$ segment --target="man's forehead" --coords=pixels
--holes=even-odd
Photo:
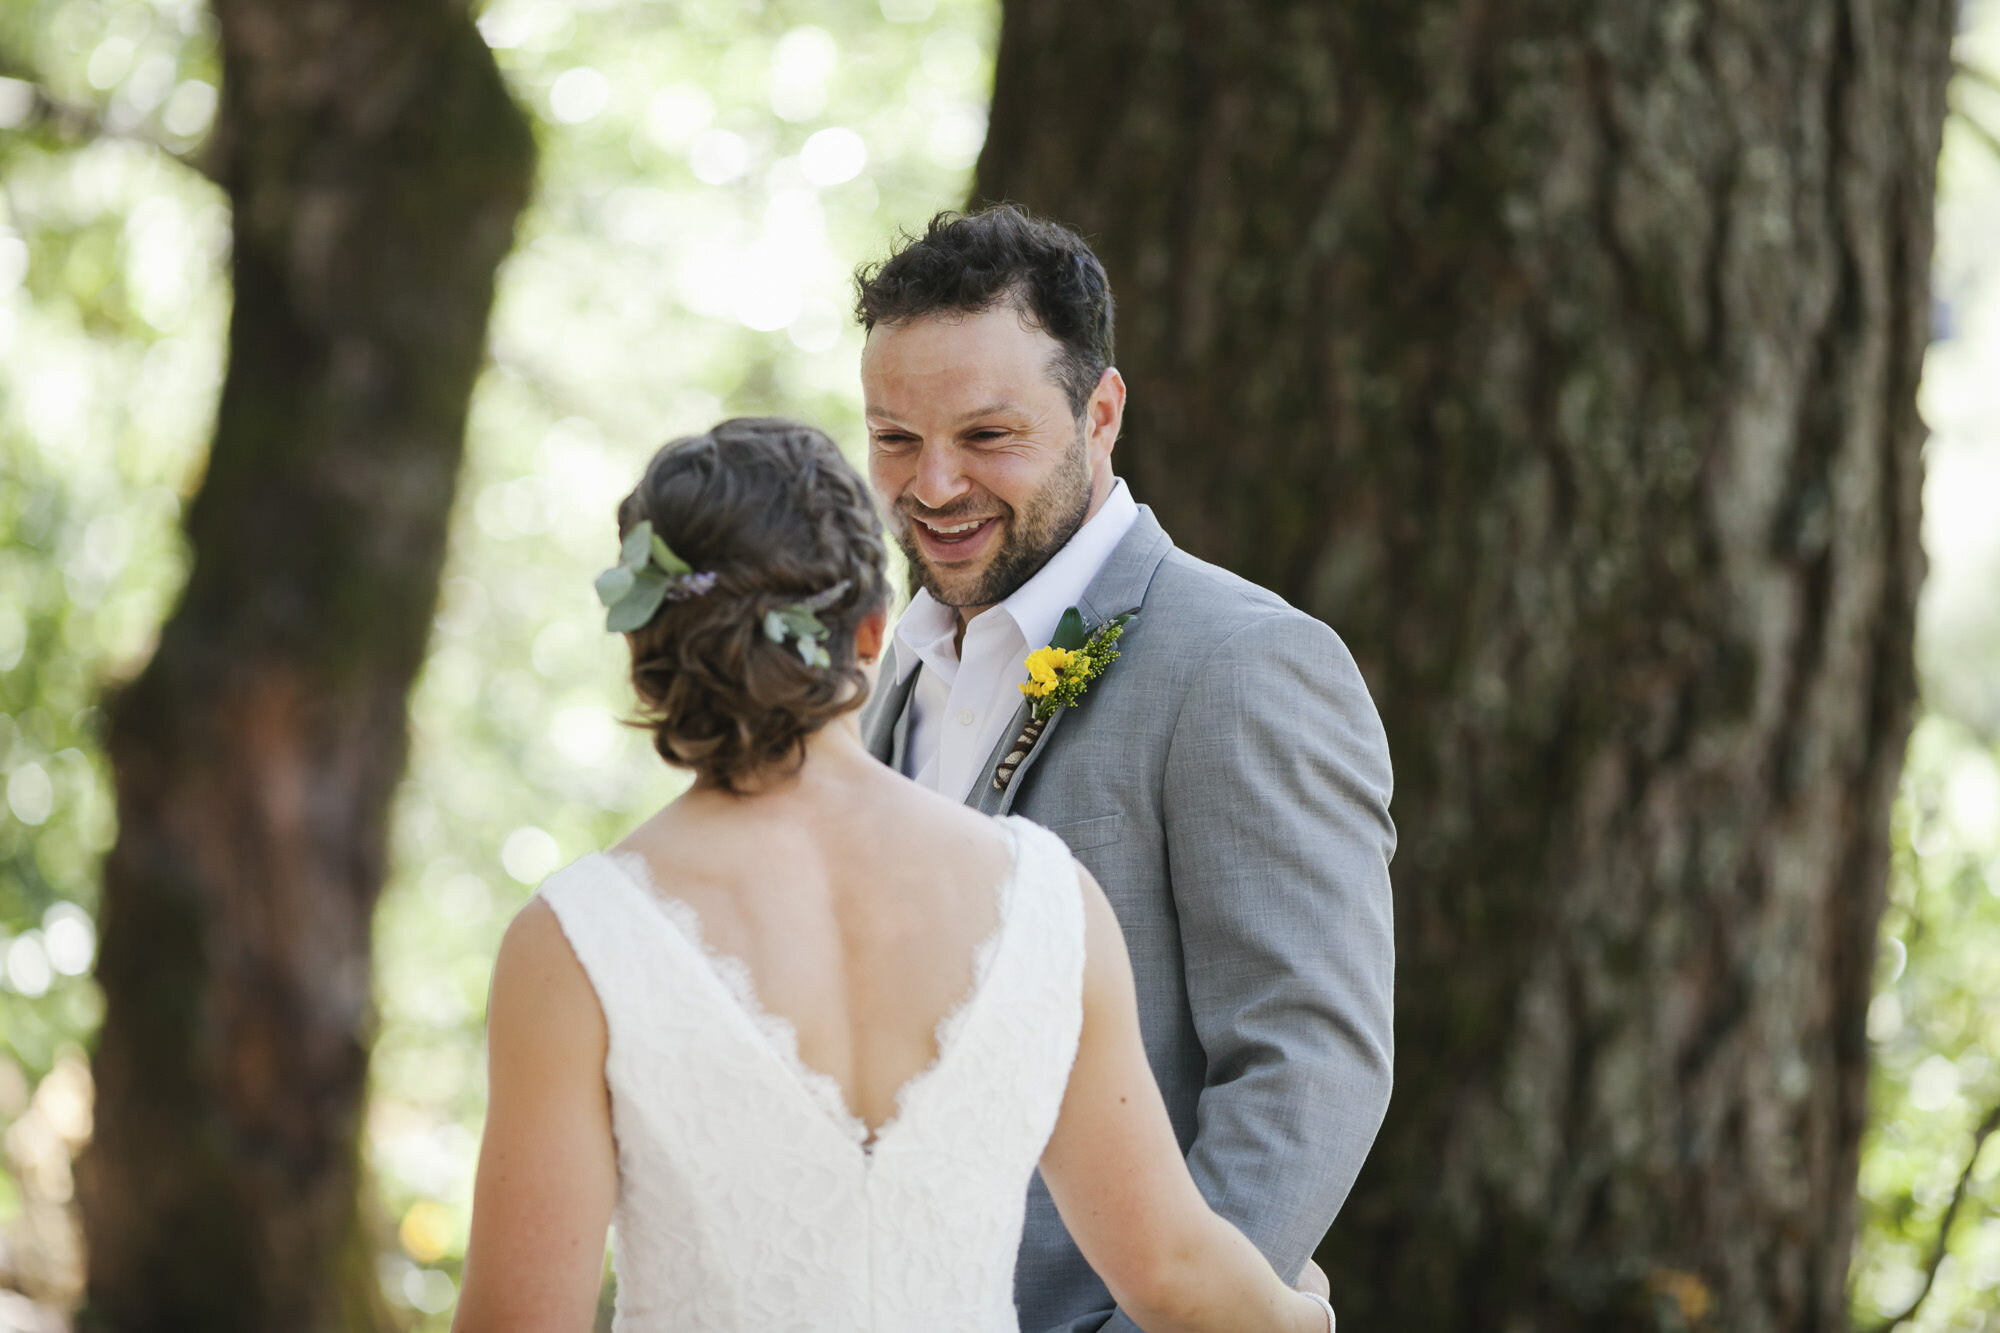
[[[1018,333],[1030,344],[1060,346],[1022,301],[1003,296],[989,305],[973,310],[944,309],[899,320],[881,322],[866,333],[863,352],[889,342],[906,344],[914,340],[954,342],[967,338],[1007,337]]]
[[[929,399],[944,394],[959,402],[970,398],[1004,398],[1019,403],[1024,396],[1039,396],[1026,382],[1059,383],[1064,347],[1037,325],[989,322],[973,329],[965,319],[926,319],[878,326],[864,346],[861,367],[865,399],[870,410],[895,406],[887,400],[915,391]]]

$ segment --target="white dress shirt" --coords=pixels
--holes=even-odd
[[[1029,678],[1023,661],[1032,650],[1047,645],[1064,611],[1076,605],[1138,517],[1138,507],[1119,478],[1099,511],[1031,578],[1004,601],[973,618],[965,628],[962,651],[954,645],[958,612],[919,590],[896,627],[898,684],[921,666],[924,670],[913,690],[904,772],[922,785],[959,801],[968,795],[1024,699],[1018,687]]]

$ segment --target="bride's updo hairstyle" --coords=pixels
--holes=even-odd
[[[617,511],[621,538],[641,521],[696,571],[714,573],[714,585],[699,595],[663,603],[650,621],[627,634],[642,723],[652,729],[655,748],[666,761],[732,791],[743,791],[747,778],[797,770],[808,738],[828,722],[866,702],[866,677],[856,659],[854,636],[863,618],[888,604],[888,586],[878,516],[867,487],[828,436],[815,428],[776,418],[736,418],[662,447]],[[765,616],[846,582],[846,590],[816,613],[828,632],[820,642],[831,659],[828,667],[807,664],[793,638],[777,643],[765,634]]]

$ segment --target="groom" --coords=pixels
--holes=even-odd
[[[1266,591],[1181,552],[1111,470],[1127,391],[1113,363],[1113,303],[1102,266],[1077,234],[1004,205],[967,216],[944,215],[859,280],[858,311],[868,336],[862,361],[871,479],[920,588],[897,627],[863,725],[873,752],[922,784],[989,813],[1016,812],[1054,829],[1105,888],[1128,938],[1148,1055],[1197,1185],[1293,1281],[1339,1210],[1372,1143],[1390,1095],[1392,1054],[1391,770],[1383,730],[1354,662],[1333,631]],[[1073,1245],[1037,1177],[1016,1276],[1024,1333],[1134,1330]],[[1049,644],[1072,606],[1091,629],[1129,612],[1116,661],[1036,733],[1021,690],[1026,655]]]

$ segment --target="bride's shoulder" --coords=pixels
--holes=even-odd
[[[929,830],[950,841],[963,842],[968,840],[1004,846],[1008,839],[1001,820],[900,778],[888,795],[889,803],[879,808],[886,821],[909,828]]]
[[[588,973],[552,907],[538,895],[529,899],[508,925],[494,961],[486,1015],[488,1064],[492,1100],[520,1105],[548,1099],[551,1089],[592,1087],[601,1074],[609,1043],[608,1021]]]
[[[629,862],[638,852],[621,844],[610,849],[588,852],[551,873],[542,880],[529,900],[530,904],[540,901],[559,910],[563,900],[580,895],[588,896],[605,892],[607,885],[614,887],[631,874],[629,865],[621,867],[620,860]]]
[[[586,970],[555,907],[539,893],[531,897],[514,916],[505,931],[495,957],[490,1005],[500,1004],[511,1011],[516,1006],[503,996],[518,1000],[523,1012],[554,1012],[563,1016],[598,1015],[598,1002]]]
[[[1044,826],[1019,815],[990,816],[1007,834],[1014,845],[1018,878],[1035,883],[1067,900],[1081,901],[1087,914],[1093,909],[1093,900],[1104,902],[1104,893],[1087,868],[1074,855],[1060,836]]]

